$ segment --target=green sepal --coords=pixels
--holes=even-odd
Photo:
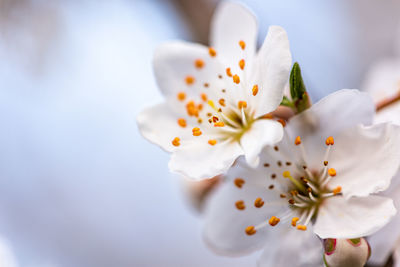
[[[295,62],[292,68],[289,79],[290,90],[291,98],[295,101],[302,99],[303,96],[305,92],[306,94],[306,88],[301,74],[301,70],[299,64]]]
[[[302,112],[307,109],[311,106],[311,102],[307,92],[304,92],[301,98],[296,100],[294,103],[296,109],[296,113],[298,113]]]
[[[286,96],[283,96],[283,98],[280,104],[280,105],[292,108],[293,109],[295,108],[295,104]]]

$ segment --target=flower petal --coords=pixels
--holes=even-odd
[[[210,178],[225,173],[232,165],[236,159],[238,157],[243,154],[243,150],[237,142],[227,142],[219,143],[213,146],[209,145],[206,141],[202,142],[190,142],[172,154],[169,164],[170,171],[195,179],[201,179]]]
[[[177,148],[172,145],[172,141],[176,136],[182,139],[190,136],[190,131],[184,129],[178,125],[177,120],[178,116],[174,112],[166,103],[162,103],[151,107],[145,108],[137,117],[137,121],[139,129],[144,138],[145,138],[151,142],[158,145],[162,148],[168,152],[172,152]]]
[[[400,213],[397,213],[395,217],[385,226],[380,230],[368,238],[371,248],[373,252],[371,255],[370,261],[376,265],[384,265],[390,256],[396,246],[396,244],[400,239],[400,227],[398,227],[400,224]],[[388,190],[382,192],[382,195],[390,197],[394,200],[394,204],[398,209],[400,206],[400,187],[398,183],[400,182],[400,173],[399,171],[395,177],[394,177]]]
[[[217,51],[217,56],[223,63],[225,67],[230,67],[234,73],[238,73],[239,71],[238,63],[241,58],[246,58],[246,65],[249,66],[255,54],[258,28],[255,16],[246,8],[242,5],[237,3],[226,1],[218,5],[211,23],[211,31],[210,40],[211,44]],[[239,41],[245,41],[245,48],[243,51],[239,44]]]
[[[282,125],[278,122],[271,120],[266,119],[262,119],[256,121],[252,124],[250,129],[241,137],[240,143],[243,149],[246,159],[247,163],[253,167],[257,167],[259,163],[259,155],[261,151],[265,146],[269,145],[273,145],[277,143],[282,140],[283,134],[283,129]]]
[[[278,194],[276,194],[272,191],[269,192],[260,184],[265,183],[265,174],[260,171],[255,173],[254,169],[247,167],[245,162],[241,161],[230,169],[227,175],[226,182],[220,186],[208,200],[204,215],[205,215],[204,238],[207,244],[217,253],[225,255],[241,255],[249,253],[262,248],[270,235],[273,231],[279,230],[268,225],[257,230],[255,234],[249,236],[245,232],[246,227],[251,226],[255,226],[268,220],[270,215],[274,215],[278,216],[280,210],[285,211],[288,207],[286,200],[280,199]],[[260,209],[254,206],[255,198],[261,197],[265,203]],[[245,209],[240,210],[235,207],[235,203],[240,200],[244,201]],[[240,188],[233,181],[239,177],[245,181]]]
[[[359,124],[371,124],[375,111],[375,107],[371,98],[367,93],[363,93],[357,90],[343,89],[326,96],[307,110],[291,118],[286,128],[290,137],[294,141],[295,136],[301,136],[308,155],[308,163],[318,163],[318,166],[309,166],[313,168],[318,168],[325,152],[325,139],[330,136],[335,137],[344,130]]]
[[[210,57],[207,47],[199,44],[191,43],[180,41],[171,41],[161,45],[155,50],[153,61],[153,67],[156,80],[161,91],[167,98],[176,100],[176,96],[178,92],[185,92],[189,98],[195,97],[199,98],[202,91],[206,91],[220,90],[225,87],[225,81],[217,76],[223,74],[224,70],[218,59]],[[201,68],[196,65],[197,60],[201,61]],[[186,79],[188,76],[192,80],[188,83]],[[208,84],[206,89],[205,84]]]
[[[273,111],[278,107],[282,100],[286,84],[289,78],[292,61],[288,38],[286,32],[282,27],[276,26],[271,26],[261,48],[256,57],[251,78],[252,84],[257,84],[259,88],[258,93],[254,98],[254,102],[258,102],[257,105],[255,116],[258,117]],[[252,88],[248,88],[248,90],[252,90]]]
[[[322,258],[323,252],[321,241],[319,239],[312,231],[301,231],[291,228],[286,228],[281,230],[278,234],[280,234],[278,244],[272,242],[271,237],[267,241],[267,247],[263,252],[259,260],[258,265],[259,267],[282,266],[311,267],[318,267],[323,266]]]
[[[326,199],[319,209],[317,218],[314,227],[314,232],[321,238],[356,238],[366,236],[374,233],[388,223],[392,217],[397,213],[392,200],[388,198],[379,196],[372,195],[367,197],[354,197],[347,200],[343,197],[334,197]]]
[[[329,185],[332,189],[341,185],[343,195],[347,198],[354,196],[366,196],[387,189],[390,184],[392,178],[397,172],[400,162],[400,127],[392,124],[380,124],[372,126],[359,126],[348,129],[338,136],[335,141],[328,164],[336,169],[337,175],[330,180]]]

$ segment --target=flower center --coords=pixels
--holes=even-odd
[[[289,205],[289,209],[281,214],[277,214],[254,226],[248,226],[244,231],[249,235],[255,234],[258,229],[268,226],[275,226],[280,222],[288,222],[291,226],[303,231],[307,230],[307,226],[317,216],[319,207],[324,201],[327,198],[341,194],[342,188],[339,186],[333,189],[328,188],[328,182],[336,176],[336,170],[330,166],[328,161],[334,142],[333,137],[327,137],[325,143],[327,147],[321,163],[321,169],[310,170],[307,165],[307,155],[300,136],[297,136],[294,141],[295,149],[299,149],[300,159],[296,162],[286,161],[285,165],[281,160],[277,162],[278,167],[283,169],[282,176],[278,178],[275,173],[271,175],[271,179],[276,179],[278,186],[270,185],[267,190],[275,190],[279,195],[280,200],[287,199],[287,205],[282,202],[277,203],[282,206]],[[261,208],[265,203],[262,198],[257,198],[254,203],[255,208]],[[245,181],[238,177],[235,181],[235,185],[240,188],[244,187]],[[240,201],[236,203],[236,207],[240,210],[245,210],[245,203]],[[265,163],[264,167],[270,168],[270,163]],[[275,151],[279,152],[279,147],[275,146]]]

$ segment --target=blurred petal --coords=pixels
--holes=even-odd
[[[400,161],[400,127],[392,124],[380,124],[366,127],[362,126],[351,128],[345,131],[336,138],[329,161],[329,166],[336,168],[337,174],[329,183],[329,187],[334,188],[341,185],[343,195],[347,198],[354,196],[366,196],[387,189],[390,184],[392,178],[396,173],[399,167]]]
[[[261,48],[256,57],[251,78],[252,84],[257,84],[259,88],[258,94],[255,97],[255,101],[258,101],[255,116],[257,117],[273,111],[278,107],[282,100],[286,84],[289,78],[292,61],[288,38],[286,32],[282,27],[276,26],[271,26]],[[248,88],[250,91],[252,88]]]
[[[384,197],[371,195],[367,197],[354,197],[347,200],[343,197],[333,197],[325,199],[323,203],[319,208],[318,216],[314,226],[314,232],[321,238],[356,238],[366,236],[374,233],[388,223],[392,217],[396,214],[396,210],[391,199]]]
[[[263,148],[267,145],[273,145],[277,143],[282,140],[283,134],[283,129],[282,125],[278,122],[271,120],[266,119],[262,119],[256,121],[252,124],[250,129],[243,135],[240,141],[242,147],[246,158],[247,163],[253,167],[256,167],[259,163],[259,155]]]

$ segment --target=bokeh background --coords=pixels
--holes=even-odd
[[[154,48],[163,40],[182,39],[207,43],[209,21],[218,0],[100,0],[96,1],[20,0],[0,0],[0,237],[0,266],[56,267],[195,266],[254,266],[257,255],[231,259],[217,256],[207,249],[201,238],[201,218],[188,203],[180,178],[170,174],[167,167],[168,155],[140,137],[134,118],[142,108],[162,100],[152,74],[151,61]],[[329,93],[342,88],[360,88],[370,66],[380,59],[394,56],[400,33],[400,0],[343,0],[331,1],[309,0],[304,1],[288,0],[241,1],[250,7],[259,19],[260,43],[266,34],[269,25],[281,25],[287,30],[294,59],[302,66],[307,88],[315,101]]]

